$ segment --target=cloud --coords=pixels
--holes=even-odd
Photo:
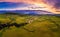
[[[20,2],[28,4],[37,4],[39,7],[39,4],[45,4],[43,6],[47,5],[45,6],[50,10],[47,10],[55,13],[60,14],[60,0],[0,0],[2,2]],[[19,9],[20,9],[20,8],[19,7]]]
[[[20,1],[20,3],[8,2],[0,2],[0,9],[8,8],[6,9],[11,8],[21,7],[30,6],[28,4],[22,3]]]
[[[47,11],[48,9],[40,4],[41,5],[31,4],[23,4],[21,5],[22,6],[18,5],[19,7],[7,8],[8,7],[4,8],[1,8],[0,10],[43,10]]]
[[[60,9],[60,0],[0,0],[0,1],[5,2],[22,2],[30,4],[39,3],[44,3],[53,7],[57,9]]]
[[[60,0],[44,0],[43,2],[57,9],[60,9]]]
[[[49,9],[56,13],[59,14],[60,14],[60,0],[44,0],[43,3],[47,4],[47,6],[48,6],[52,9]]]

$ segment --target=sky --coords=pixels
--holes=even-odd
[[[56,14],[60,14],[60,0],[0,0],[0,10],[44,10],[52,12]],[[5,3],[5,2],[9,2],[7,3]],[[3,4],[2,2],[3,2],[4,2]]]

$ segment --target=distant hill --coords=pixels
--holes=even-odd
[[[8,12],[4,13],[5,14],[9,14],[16,15],[20,15],[18,13]]]
[[[23,14],[33,14],[31,15],[40,14],[54,14],[54,13],[46,11],[40,10],[15,10],[11,11],[0,11],[0,14],[6,13],[6,12],[10,13],[10,12],[14,13]]]

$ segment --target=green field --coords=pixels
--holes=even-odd
[[[10,26],[10,28],[6,27],[0,30],[0,37],[60,37],[60,17],[58,16],[53,16],[43,15],[37,16],[25,15],[21,16],[23,15],[2,15],[1,13],[0,18],[0,24],[1,22],[0,26],[1,24],[5,24],[10,23],[8,24],[16,23],[21,25],[21,23],[26,23],[24,22],[28,23],[28,24],[20,26],[21,27]]]

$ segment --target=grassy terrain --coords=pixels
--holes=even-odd
[[[0,24],[1,22],[0,26],[2,24],[11,23],[9,24],[16,23],[22,25],[20,24],[25,22],[29,23],[25,25],[18,28],[14,26],[10,26],[10,28],[8,28],[6,27],[1,30],[0,31],[0,37],[60,37],[60,17],[56,16],[50,16],[46,15],[36,16],[28,16],[30,15],[26,16],[28,15],[23,16],[17,15],[0,15]]]

